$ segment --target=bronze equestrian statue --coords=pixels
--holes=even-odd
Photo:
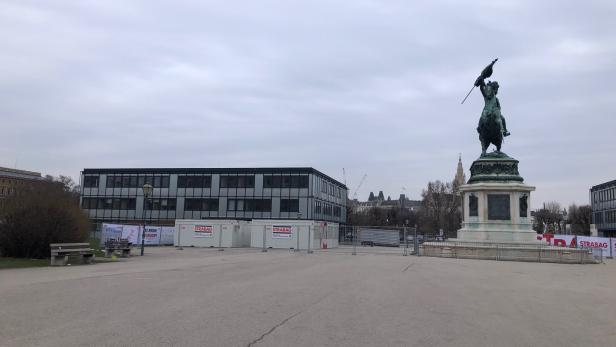
[[[501,112],[500,104],[497,95],[499,86],[497,81],[489,81],[485,84],[484,80],[492,75],[493,70],[493,66],[498,59],[496,59],[485,68],[475,82],[474,86],[479,87],[484,98],[485,105],[482,112],[477,129],[482,147],[482,157],[486,155],[486,151],[490,144],[495,144],[497,153],[500,153],[503,138],[510,135],[506,127],[506,122]]]

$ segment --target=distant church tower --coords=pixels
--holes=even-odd
[[[456,174],[454,180],[454,184],[459,187],[461,185],[466,184],[466,178],[462,164],[461,159],[461,155],[460,153],[459,158]]]

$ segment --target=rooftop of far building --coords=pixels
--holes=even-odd
[[[9,168],[1,167],[0,168],[0,177],[6,178],[27,179],[42,179],[42,176],[40,172],[29,171]]]

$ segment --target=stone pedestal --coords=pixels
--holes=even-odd
[[[536,233],[532,228],[530,213],[530,193],[535,190],[535,187],[516,182],[478,182],[480,183],[467,184],[460,187],[460,191],[463,197],[464,212],[462,227],[458,232],[457,241],[531,242],[536,243]]]
[[[471,176],[467,184],[461,186],[459,190],[463,197],[463,222],[462,227],[458,232],[457,241],[521,242],[527,242],[536,243],[536,234],[532,229],[530,214],[530,194],[536,188],[525,184],[518,171],[518,161],[501,152],[486,154],[472,163],[471,170]]]

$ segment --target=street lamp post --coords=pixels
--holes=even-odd
[[[143,201],[143,214],[142,212],[143,220],[143,226],[141,238],[141,251],[140,253],[142,257],[144,254],[145,231],[146,225],[145,220],[146,202],[147,198],[151,195],[153,190],[153,186],[147,183],[142,186],[144,198]]]

